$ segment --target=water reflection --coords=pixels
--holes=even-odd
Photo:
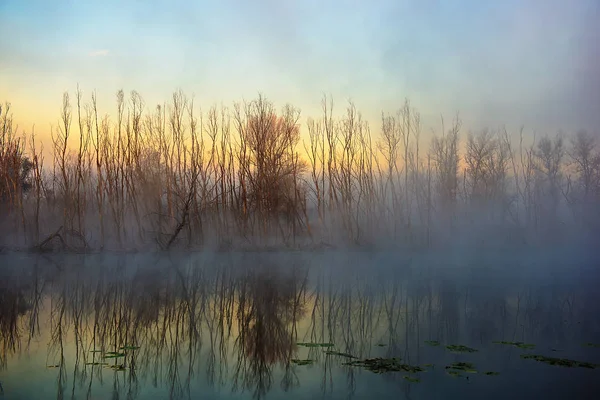
[[[560,280],[549,285],[534,280],[490,279],[491,271],[466,269],[458,273],[421,268],[413,261],[394,262],[394,268],[327,267],[327,256],[251,254],[233,254],[214,256],[71,256],[62,258],[22,256],[0,273],[0,380],[6,396],[29,398],[144,398],[148,397],[195,398],[201,395],[228,396],[231,392],[258,399],[284,392],[302,397],[317,390],[325,395],[422,398],[436,393],[435,388],[445,387],[446,393],[461,389],[461,398],[495,395],[485,391],[490,379],[507,379],[525,366],[518,349],[497,348],[496,340],[536,343],[536,352],[599,362],[598,354],[580,344],[599,341],[598,302],[589,304],[590,293],[572,280]],[[443,344],[464,344],[480,350],[469,357],[484,369],[502,372],[498,378],[480,377],[468,381],[474,387],[467,393],[443,374],[444,365],[465,359],[437,347],[424,345],[425,341],[438,341]],[[347,355],[363,358],[376,357],[398,357],[410,365],[436,364],[440,371],[429,374],[430,385],[413,383],[397,372],[379,376],[346,364]],[[568,381],[555,366],[530,387],[551,381]],[[592,383],[591,374],[582,374],[577,385]],[[334,347],[304,346],[297,343],[332,343]],[[295,365],[294,359],[310,360],[309,365]]]

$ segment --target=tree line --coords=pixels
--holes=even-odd
[[[333,100],[324,96],[321,116],[306,119],[306,137],[301,139],[301,111],[289,104],[279,109],[262,94],[254,100],[198,111],[193,101],[178,90],[168,102],[149,111],[138,92],[117,92],[115,118],[99,113],[95,92],[86,103],[78,87],[74,98],[64,92],[58,126],[53,126],[49,153],[36,140],[35,133],[17,133],[9,102],[0,108],[0,212],[2,245],[46,250],[63,249],[80,251],[105,249],[232,248],[261,245],[293,248],[322,245],[430,247],[470,235],[498,243],[559,241],[567,232],[592,233],[600,228],[600,151],[597,137],[583,130],[570,134],[547,135],[526,141],[523,129],[515,136],[504,128],[465,132],[458,116],[448,123],[441,119],[441,130],[426,142],[419,112],[406,100],[396,113],[383,114],[377,135],[351,101],[339,116],[335,116]]]

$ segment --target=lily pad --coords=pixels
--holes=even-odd
[[[417,377],[409,376],[406,375],[402,377],[404,378],[404,379],[412,383],[419,383],[420,381],[421,380]]]
[[[499,372],[493,371],[488,371],[484,372],[485,375],[490,376],[496,376],[500,374]]]
[[[574,360],[549,357],[533,354],[522,354],[520,357],[523,359],[532,359],[536,361],[545,363],[551,365],[565,367],[570,368],[579,367],[583,368],[594,369],[599,367],[599,365],[587,362],[583,362]]]
[[[501,341],[495,341],[492,343],[497,344],[508,345],[524,349],[530,350],[535,349],[535,345],[533,344],[529,344],[521,342]]]
[[[473,364],[472,363],[464,362],[456,362],[444,368],[447,370],[454,370],[466,372],[471,373],[477,373]]]
[[[440,342],[439,341],[427,340],[425,341],[424,342],[424,343],[430,346],[439,346],[440,344]]]
[[[332,343],[310,343],[301,342],[297,343],[298,346],[315,348],[318,347],[332,347],[335,345]]]
[[[448,350],[455,353],[471,353],[478,352],[478,350],[473,348],[468,347],[463,345],[447,345],[446,348]]]
[[[61,366],[57,364],[54,365],[47,365],[47,368],[58,368]]]
[[[107,363],[97,362],[88,362],[84,365],[98,366],[96,365],[107,365]]]
[[[379,343],[375,345],[378,347],[384,347],[388,345],[383,343]]]
[[[453,370],[446,370],[446,373],[451,376],[454,377],[462,377],[462,374],[460,372]]]
[[[347,353],[344,353],[336,351],[326,350],[328,351],[324,351],[325,354],[330,355],[334,355],[343,357],[356,359],[357,357]]]
[[[314,360],[308,359],[302,359],[304,360],[298,359],[291,359],[290,361],[294,364],[301,366],[308,365],[312,365],[314,362]]]
[[[365,368],[374,373],[399,372],[406,372],[411,373],[424,372],[425,370],[419,366],[413,366],[401,363],[399,358],[373,358],[369,359],[352,361],[342,364],[345,365]]]
[[[111,352],[112,353],[107,353],[102,357],[105,359],[115,358],[124,357],[125,355],[125,353],[121,353]]]

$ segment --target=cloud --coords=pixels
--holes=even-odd
[[[89,53],[89,56],[92,57],[101,57],[106,56],[109,54],[109,50],[103,49],[101,50],[96,50]]]

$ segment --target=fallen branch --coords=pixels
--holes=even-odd
[[[60,226],[57,230],[57,231],[49,235],[47,238],[37,245],[33,247],[33,250],[38,250],[36,251],[45,252],[50,250],[46,248],[46,245],[56,238],[58,238],[63,248],[64,249],[68,248],[68,246],[63,238],[60,234],[60,232],[63,228],[63,226]]]

